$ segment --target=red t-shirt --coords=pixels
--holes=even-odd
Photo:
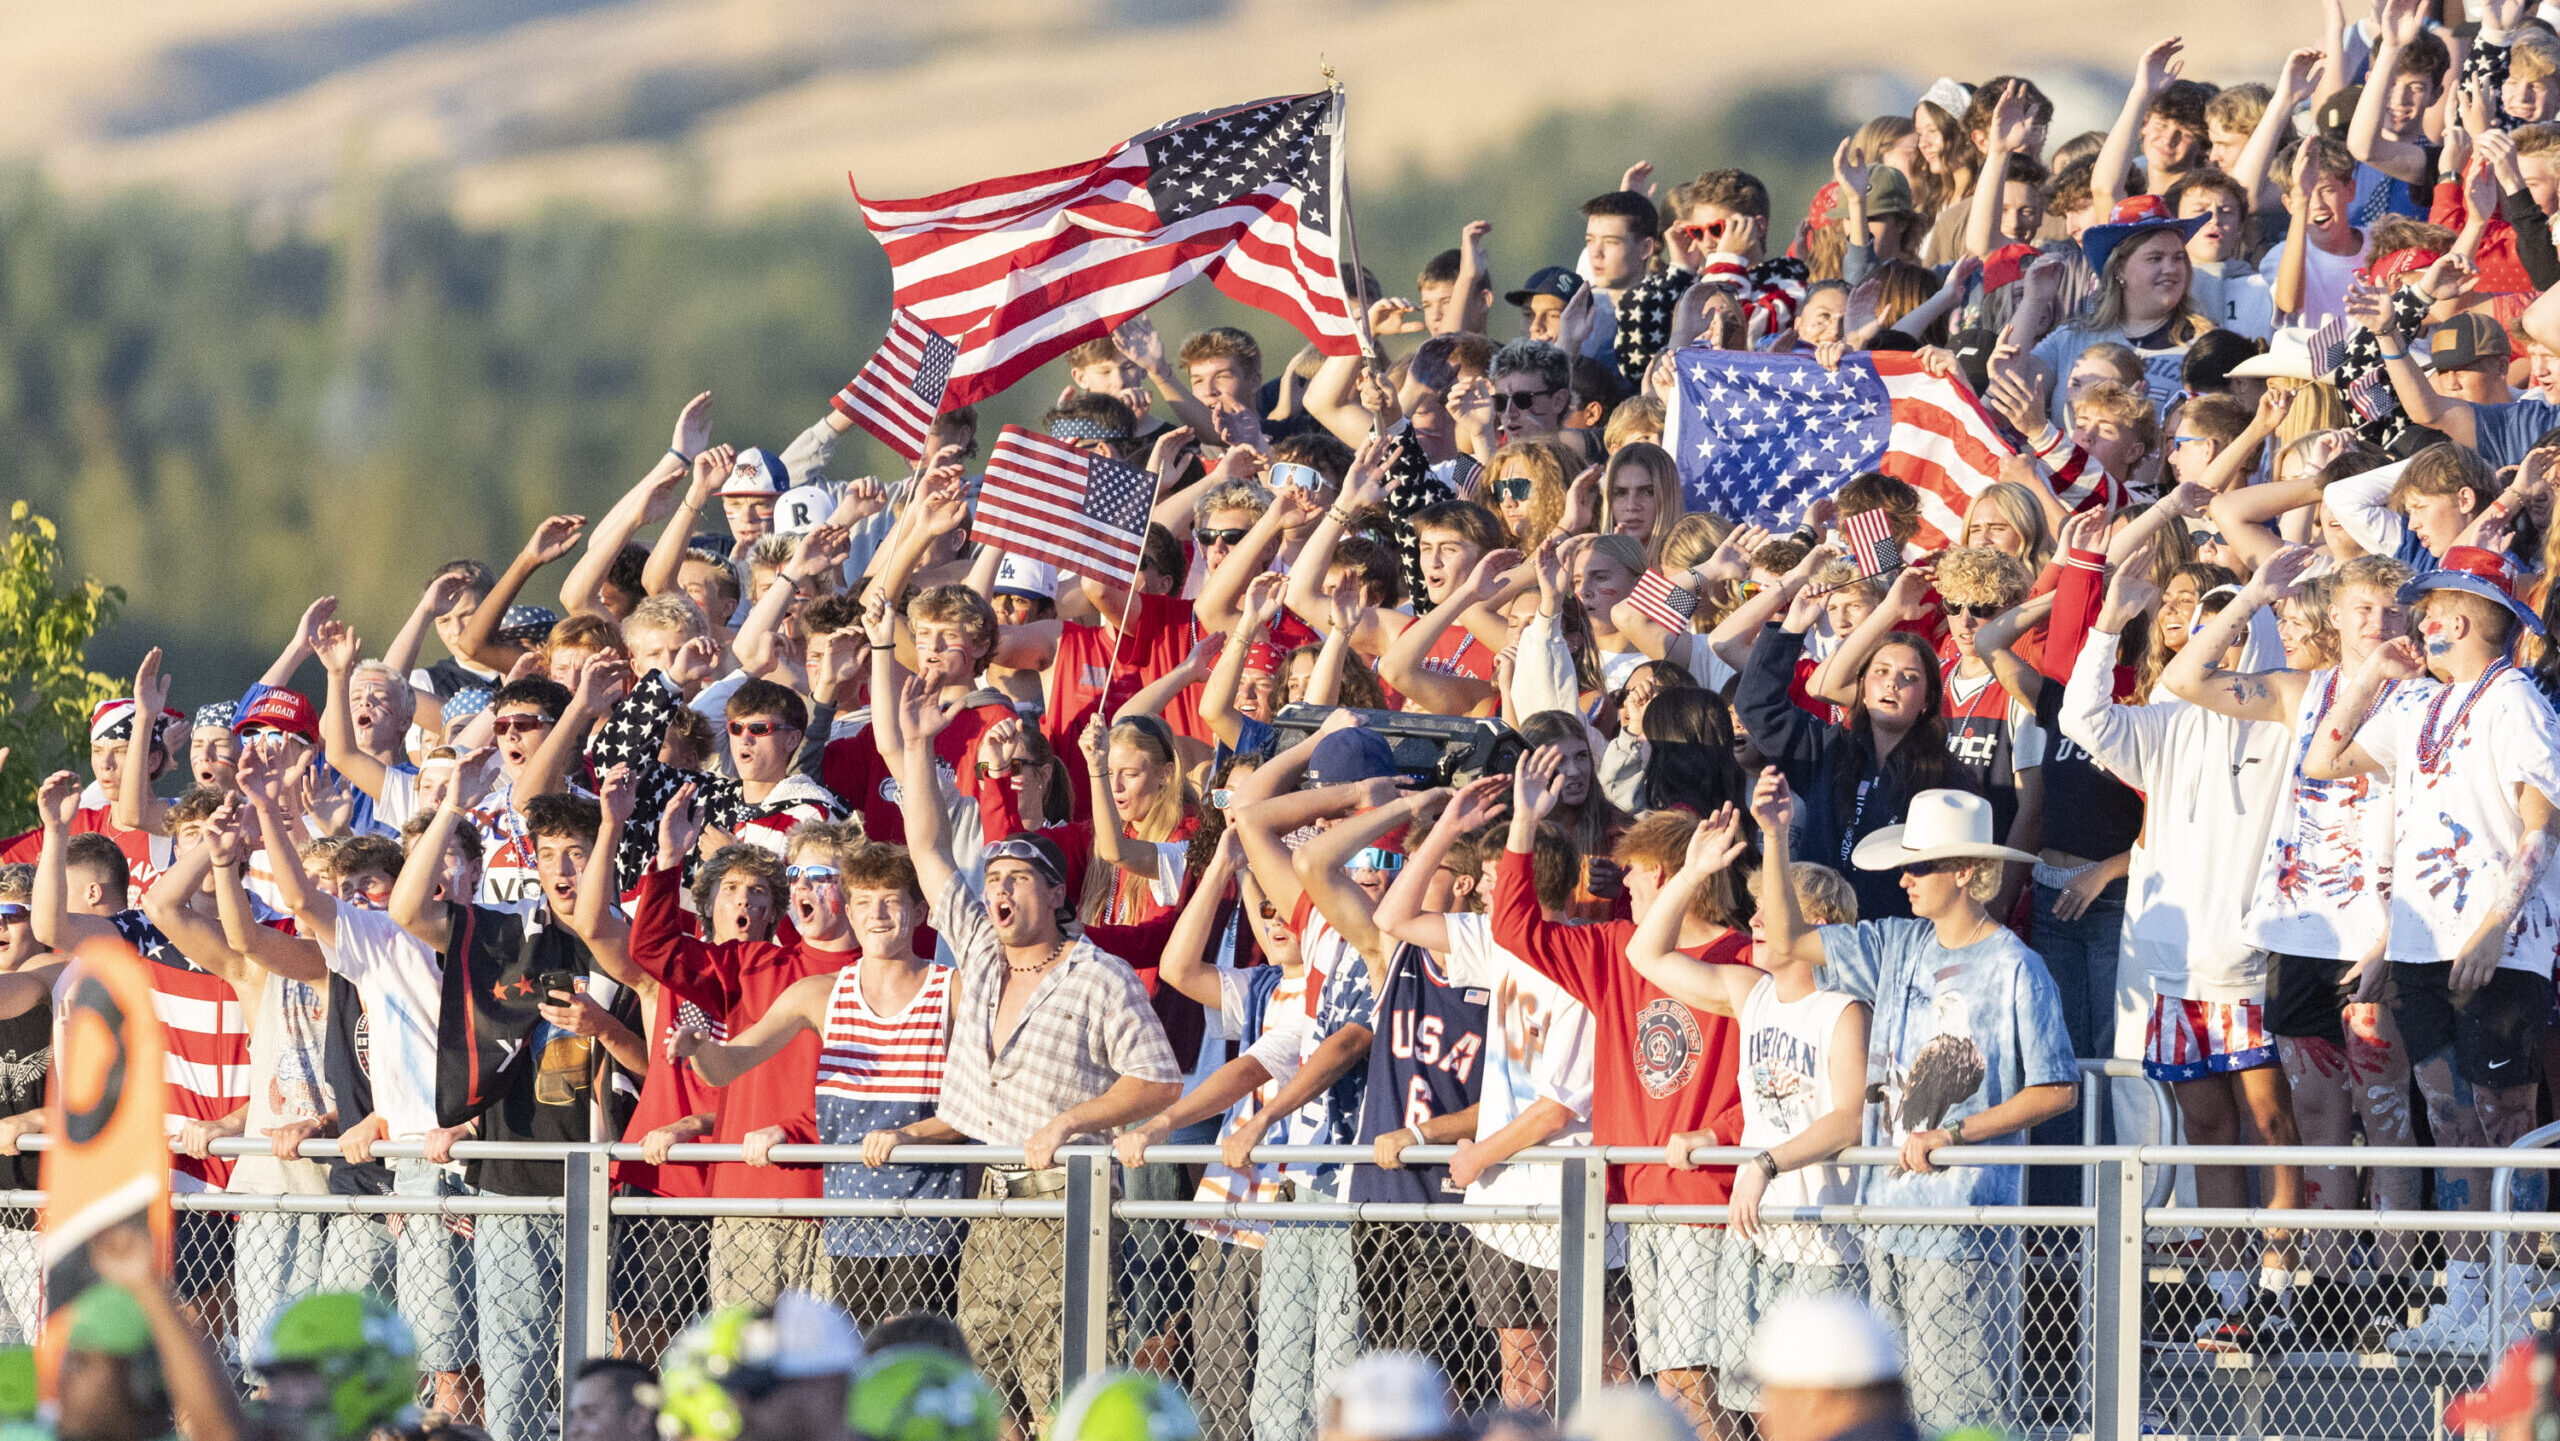
[[[888,844],[904,844],[905,833],[895,776],[879,753],[874,729],[868,727],[855,735],[830,742],[821,756],[820,782],[860,815],[866,838]],[[981,789],[985,782],[976,769],[978,742],[985,732],[1000,721],[1016,718],[1009,705],[990,702],[960,711],[934,741],[938,766],[955,777],[959,793],[983,804]],[[1062,761],[1071,753],[1062,750]]]
[[[138,830],[122,830],[111,824],[112,806],[103,804],[95,807],[84,806],[76,810],[70,829],[70,834],[97,833],[108,835],[125,854],[130,868],[131,898],[136,904],[172,859],[169,839]],[[0,863],[35,863],[41,854],[42,832],[40,828],[0,841]]]
[[[686,1005],[671,987],[660,987],[649,1015],[649,1068],[624,1138],[635,1144],[647,1134],[687,1116],[718,1110],[722,1091],[703,1080],[689,1065],[674,1060],[669,1047]],[[711,1195],[710,1169],[706,1164],[670,1162],[658,1167],[636,1159],[611,1162],[612,1179],[646,1194],[670,1197],[699,1198]]]
[[[1494,665],[1498,653],[1480,641],[1461,624],[1453,624],[1442,633],[1421,661],[1422,668],[1436,674],[1469,678],[1489,684],[1495,682]]]
[[[1598,1145],[1659,1146],[1675,1133],[1711,1127],[1722,1144],[1737,1142],[1743,1122],[1739,1074],[1739,1027],[1734,1020],[1696,1010],[1666,995],[1626,963],[1623,956],[1636,927],[1629,920],[1573,926],[1544,920],[1535,895],[1530,855],[1504,851],[1499,863],[1490,917],[1494,941],[1556,982],[1588,1008],[1595,1022],[1593,1141]],[[1627,1165],[1609,1169],[1610,1201],[1634,1204],[1722,1204],[1730,1197],[1732,1167],[1676,1171],[1665,1165]],[[1738,930],[1691,954],[1710,963],[1748,965],[1749,935]]]
[[[709,943],[694,937],[692,919],[680,903],[681,871],[671,868],[652,871],[642,882],[632,916],[630,958],[682,1000],[695,1004],[730,1037],[738,1036],[760,1019],[789,986],[812,975],[830,975],[859,960],[858,950],[822,950],[800,940],[788,946],[762,942]],[[781,1124],[794,1141],[815,1140],[814,1101],[820,1036],[803,1030],[770,1059],[735,1080],[719,1093],[718,1119],[710,1141],[737,1145],[748,1131]],[[722,1196],[814,1198],[822,1194],[822,1169],[813,1165],[752,1166],[733,1161],[711,1165],[711,1193]]]
[[[1078,764],[1078,738],[1098,706],[1111,715],[1148,684],[1184,662],[1202,633],[1192,603],[1177,596],[1140,594],[1131,605],[1127,632],[1120,640],[1115,668],[1113,637],[1108,627],[1062,624],[1050,692],[1039,727],[1058,755],[1069,764]],[[1179,733],[1214,744],[1214,735],[1200,717],[1196,685],[1175,696],[1162,713],[1166,723]],[[1079,793],[1077,814],[1082,814],[1083,798]]]

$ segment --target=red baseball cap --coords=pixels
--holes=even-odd
[[[2373,260],[2363,269],[2362,276],[2367,283],[2376,286],[2389,286],[2402,277],[2422,272],[2441,258],[2442,252],[2429,248],[2412,246],[2395,250]]]
[[[1985,293],[1994,292],[2022,278],[2028,268],[2042,253],[2036,246],[2022,242],[2014,242],[1991,251],[1984,259],[1981,281]]]
[[[301,736],[307,740],[317,741],[317,714],[312,702],[300,693],[283,689],[269,689],[235,719],[232,728],[235,734],[255,728],[270,727]]]

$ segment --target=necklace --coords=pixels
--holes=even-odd
[[[2511,663],[2502,658],[2490,666],[2473,684],[2450,721],[2440,733],[2436,730],[2443,708],[2454,687],[2448,685],[2440,689],[2430,703],[2417,739],[2417,752],[2422,771],[2432,774],[2439,773],[2446,754],[2474,706],[2503,671],[2511,668]]]
[[[2316,732],[2321,722],[2327,718],[2333,706],[2343,666],[2330,668],[2322,691],[2318,708],[2311,720],[2310,730]],[[2386,679],[2368,703],[2358,723],[2359,729],[2377,713],[2380,707],[2395,691],[2400,679],[2395,677]]]
[[[1006,969],[1013,974],[1020,975],[1040,974],[1050,968],[1062,956],[1068,942],[1063,940],[1054,944],[1047,956],[1036,964],[1027,966],[1014,964],[1008,961]]]

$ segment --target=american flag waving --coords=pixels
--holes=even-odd
[[[910,201],[856,199],[892,263],[895,305],[954,342],[958,355],[940,402],[947,409],[987,400],[1050,359],[1140,313],[1196,276],[1205,274],[1230,297],[1287,318],[1327,354],[1357,353],[1357,320],[1341,279],[1336,246],[1341,198],[1339,95],[1326,93],[1275,98],[1184,118],[1136,137],[1095,161],[993,180]]]
[[[1009,555],[1043,561],[1080,574],[1114,578],[1135,575],[1157,483],[1150,473],[1017,426],[1006,425],[991,452],[975,511],[971,542],[999,546]]]
[[[834,408],[912,463],[922,459],[934,419],[941,413],[944,394],[959,353],[954,345],[905,309],[896,309],[882,347],[833,401]]]
[[[1673,585],[1667,576],[1658,569],[1648,568],[1628,595],[1628,601],[1638,612],[1656,624],[1676,633],[1687,633],[1691,628],[1699,600],[1693,592]]]
[[[1676,456],[1689,508],[1762,521],[1798,517],[1804,506],[1864,470],[1884,471],[1916,487],[1922,502],[1921,544],[1942,549],[1962,534],[1962,512],[2016,451],[1961,379],[1932,376],[1911,353],[1859,353],[1845,356],[1836,371],[1825,371],[1813,357],[1691,348],[1676,356],[1678,396],[1666,442]],[[2093,477],[2061,490],[2063,504],[2076,508],[2097,482]]]

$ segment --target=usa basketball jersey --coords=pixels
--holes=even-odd
[[[1458,1112],[1476,1104],[1481,1094],[1485,1026],[1492,993],[1483,986],[1453,986],[1437,959],[1418,946],[1401,945],[1391,959],[1385,986],[1379,994],[1359,1136],[1362,1146],[1399,1129],[1417,1129],[1431,1117]],[[1420,1204],[1463,1201],[1464,1189],[1450,1184],[1446,1166],[1387,1169],[1366,1164],[1351,1167],[1349,1201]]]

